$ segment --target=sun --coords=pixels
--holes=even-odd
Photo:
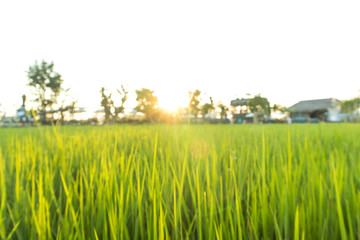
[[[183,106],[186,104],[186,100],[185,100],[175,94],[173,95],[167,94],[163,94],[158,96],[159,107],[169,112],[173,112],[177,111],[179,107]]]
[[[180,104],[172,99],[168,99],[160,100],[160,97],[159,100],[159,107],[167,111],[171,112],[175,112],[180,106]]]

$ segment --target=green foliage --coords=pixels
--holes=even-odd
[[[227,118],[227,111],[229,110],[228,107],[227,108],[224,104],[220,103],[219,105],[218,103],[218,107],[219,107],[221,111],[220,113],[221,119]]]
[[[104,109],[105,117],[105,123],[108,124],[110,123],[110,120],[112,120],[112,123],[116,123],[119,114],[124,112],[125,108],[124,105],[127,99],[127,95],[128,93],[123,86],[122,84],[121,86],[121,90],[117,89],[118,94],[121,96],[121,104],[117,107],[112,99],[112,93],[108,94],[106,92],[105,88],[103,87],[100,92],[101,94],[101,105]]]
[[[104,109],[105,117],[105,123],[108,124],[110,123],[110,121],[112,114],[111,109],[113,105],[114,104],[112,99],[111,98],[111,93],[108,95],[106,94],[105,89],[106,88],[102,87],[100,92],[101,94],[101,105]]]
[[[71,126],[43,128],[0,129],[0,239],[358,239],[360,226],[360,191],[359,186],[360,126],[355,124],[295,125],[288,126],[270,125],[216,125],[163,125],[75,127]]]
[[[201,106],[201,110],[202,118],[205,118],[205,115],[209,113],[211,111],[215,109],[214,104],[211,96],[210,99],[210,103],[205,103],[205,104]]]
[[[277,111],[284,112],[282,113],[289,112],[289,108],[286,107],[278,104],[274,104],[272,108],[271,106],[272,111],[276,112]]]
[[[56,73],[54,70],[54,62],[49,63],[42,61],[40,65],[36,62],[33,66],[30,66],[27,75],[29,81],[28,85],[33,88],[35,95],[38,97],[34,100],[39,104],[39,107],[41,122],[46,122],[46,112],[49,107],[50,109],[52,105],[57,102],[57,98],[63,89],[62,88],[63,79],[60,74]]]
[[[201,91],[199,90],[195,90],[195,92],[189,92],[190,97],[189,108],[191,114],[193,114],[196,119],[200,111],[201,110],[199,106],[201,98],[200,97]]]
[[[124,105],[127,99],[127,95],[128,93],[123,86],[122,84],[121,87],[121,91],[117,89],[117,91],[121,97],[121,106],[120,104],[117,108],[113,102],[114,113],[113,118],[113,122],[116,122],[117,119],[119,114],[124,112],[125,108]]]
[[[61,95],[59,96],[61,103],[60,107],[59,107],[58,111],[60,114],[61,125],[62,124],[64,124],[64,113],[69,111],[71,119],[73,119],[73,117],[75,109],[77,102],[76,100],[72,100],[71,102],[68,102],[69,98],[70,98],[69,95],[70,88],[63,90]]]
[[[344,113],[351,113],[355,111],[356,109],[360,108],[360,97],[356,97],[358,98],[355,98],[347,100],[341,102],[341,108]]]
[[[152,121],[154,120],[154,116],[158,113],[158,101],[157,97],[153,95],[154,93],[155,92],[148,89],[143,88],[140,90],[136,90],[136,92],[138,104],[134,109],[144,114],[146,119]]]
[[[255,113],[270,114],[270,104],[267,98],[264,98],[259,95],[256,95],[255,97],[249,100],[248,105],[250,109],[251,112]]]

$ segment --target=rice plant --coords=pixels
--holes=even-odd
[[[167,125],[60,127],[49,127],[13,129],[0,129],[0,239],[360,239],[360,125],[350,124],[294,125]]]

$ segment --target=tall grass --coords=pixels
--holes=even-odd
[[[14,129],[0,129],[0,239],[209,239],[360,239],[360,126],[348,124],[330,125],[320,124],[316,125],[250,125],[236,126],[232,125],[168,126],[161,125],[88,127],[53,127]]]

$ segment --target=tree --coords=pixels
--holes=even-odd
[[[138,112],[145,114],[145,118],[148,120],[153,121],[153,116],[156,114],[158,105],[158,98],[154,95],[154,91],[144,88],[140,89],[142,90],[136,90],[136,92],[138,104],[135,108]]]
[[[78,101],[73,101],[68,105],[66,106],[68,107],[66,107],[70,114],[70,120],[73,120],[74,118],[75,109],[77,102]]]
[[[341,110],[345,113],[352,113],[357,109],[360,107],[360,97],[356,97],[358,98],[354,98],[347,100],[341,102]]]
[[[100,92],[101,94],[101,105],[104,109],[105,117],[105,123],[108,124],[110,123],[110,120],[112,115],[111,110],[112,105],[113,107],[113,102],[111,98],[111,92],[108,96],[105,92],[105,88],[103,87],[102,87]]]
[[[215,109],[213,102],[212,97],[210,97],[210,103],[205,103],[201,108],[201,112],[203,120],[204,119],[206,114],[208,114],[210,111]]]
[[[199,105],[200,103],[200,94],[201,94],[200,90],[195,90],[195,92],[189,92],[190,97],[189,108],[191,114],[193,114],[197,119],[197,116],[200,111]]]
[[[69,111],[71,119],[73,118],[73,115],[77,101],[73,100],[71,102],[67,102],[67,101],[69,98],[69,94],[70,88],[63,90],[59,97],[60,99],[61,104],[58,109],[57,111],[60,112],[60,116],[61,124],[65,123],[64,122],[64,113]]]
[[[26,108],[25,107],[26,99],[26,95],[24,95],[26,94],[22,95],[22,103],[23,101],[22,107]]]
[[[27,75],[29,81],[28,85],[33,88],[35,93],[38,97],[34,100],[39,104],[39,109],[40,121],[45,124],[46,120],[46,113],[47,109],[51,107],[57,100],[57,98],[62,90],[62,86],[63,80],[60,74],[54,71],[54,62],[48,63],[44,61],[39,65],[36,61],[34,66],[30,66]]]
[[[219,102],[218,107],[219,107],[221,111],[220,113],[221,119],[227,118],[227,111],[229,110],[224,104],[220,103]]]
[[[270,104],[267,98],[264,98],[259,95],[261,94],[257,95],[253,98],[249,100],[248,105],[250,109],[251,112],[254,113],[254,122],[257,122],[257,117],[261,116],[262,115],[270,115]]]
[[[125,108],[124,109],[124,105],[127,99],[127,95],[128,93],[123,86],[122,84],[121,87],[121,91],[117,89],[117,92],[122,96],[121,101],[121,106],[120,104],[117,108],[114,103],[113,101],[114,114],[113,117],[113,122],[116,122],[117,119],[119,114],[124,112]]]
[[[288,108],[279,104],[274,104],[273,107],[270,108],[274,111],[273,112],[281,111],[282,112],[288,112]]]
[[[275,112],[279,110],[279,105],[278,104],[274,104],[272,108],[273,111]]]

